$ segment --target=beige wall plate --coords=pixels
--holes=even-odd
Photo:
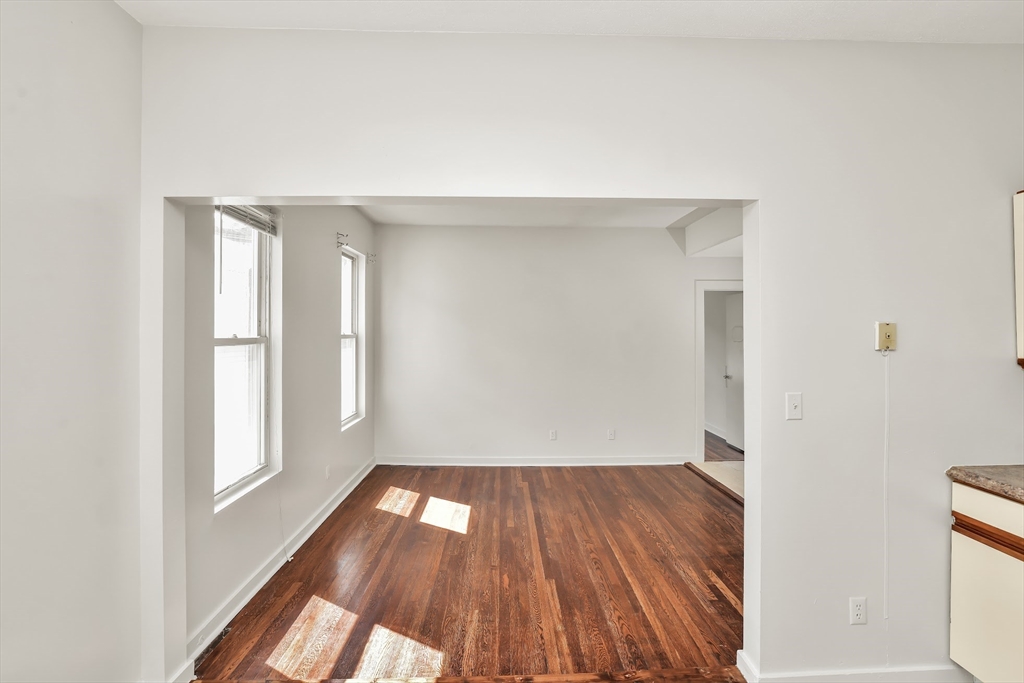
[[[896,349],[897,340],[896,336],[897,332],[895,323],[881,322],[875,322],[875,350],[882,351],[890,351]]]

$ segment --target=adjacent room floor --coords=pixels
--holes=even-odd
[[[738,461],[742,462],[744,459],[744,453],[728,445],[727,441],[723,438],[709,431],[705,431],[705,462]]]
[[[674,680],[742,681],[733,664],[742,640],[742,507],[684,467],[407,467],[377,466],[234,620],[229,632],[196,668],[199,679],[301,679],[548,674],[663,669],[678,670]]]
[[[744,500],[744,453],[729,446],[725,440],[709,432],[705,432],[705,461],[701,463],[692,462],[685,465],[708,482],[742,505]]]

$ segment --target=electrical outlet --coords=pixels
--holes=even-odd
[[[607,439],[609,440],[613,440],[616,438],[615,435],[615,430],[610,428],[607,432]]]
[[[549,431],[549,440],[553,440],[551,441],[557,440],[557,430],[553,429]]]
[[[849,600],[849,623],[852,625],[863,625],[867,624],[866,597],[851,597]]]

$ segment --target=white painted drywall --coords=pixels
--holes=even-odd
[[[694,279],[740,277],[740,259],[687,260],[666,230],[599,228],[501,228],[384,226],[378,229],[381,287],[377,461],[399,463],[511,462],[521,458],[544,462],[680,462],[693,458],[694,365]],[[616,438],[608,441],[607,430],[616,429]],[[553,428],[559,438],[548,440]]]
[[[742,250],[743,240],[742,235],[739,235],[702,251],[694,256],[709,258],[730,257],[742,258]]]
[[[373,458],[373,337],[368,335],[368,410],[362,420],[340,431],[340,255],[336,246],[336,232],[347,233],[351,247],[365,254],[374,250],[373,227],[357,210],[349,207],[286,207],[281,210],[279,235],[274,239],[272,290],[278,290],[283,304],[272,311],[278,388],[281,416],[281,472],[215,514],[213,496],[213,358],[214,214],[211,205],[186,210],[186,379],[185,388],[187,531],[187,609],[188,649],[193,655],[217,633],[231,613],[244,604],[253,576],[263,577],[282,560],[281,546],[299,532]],[[367,278],[367,330],[373,326],[374,285],[372,277]]]
[[[685,232],[686,253],[690,256],[695,256],[705,251],[730,240],[742,236],[742,208],[719,208],[707,216],[687,226]]]
[[[706,429],[723,438],[725,434],[727,410],[726,401],[726,382],[724,378],[726,366],[725,292],[705,292],[705,299],[705,423]]]
[[[746,367],[747,421],[745,654],[763,674],[903,667],[948,668],[949,483],[942,473],[948,465],[1021,460],[1024,449],[1024,375],[1015,363],[1010,196],[1024,184],[1024,48],[1011,46],[732,41],[595,37],[395,34],[148,28],[144,32],[142,296],[142,463],[160,462],[166,448],[160,424],[175,424],[176,407],[165,411],[160,392],[178,368],[153,340],[175,331],[161,310],[175,276],[165,266],[163,197],[192,195],[682,197],[759,199],[745,210],[760,228],[744,232],[745,337],[763,356]],[[868,596],[870,606],[881,605],[883,390],[882,362],[870,343],[874,320],[894,320],[900,324],[900,350],[892,356],[890,617],[886,625],[872,606],[867,627],[847,625],[848,596]],[[784,392],[803,391],[804,420],[783,421]],[[143,501],[162,506],[162,482],[147,475]],[[257,107],[232,95],[238,91],[272,93]],[[149,523],[143,533],[166,533],[176,521],[170,518]]]
[[[138,289],[140,154],[141,27],[112,2],[1,2],[0,7],[0,177],[0,304],[3,322],[0,349],[0,525],[3,547],[0,563],[0,681],[131,681],[139,678]]]

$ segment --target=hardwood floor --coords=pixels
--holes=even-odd
[[[744,460],[744,454],[740,451],[734,449],[727,445],[726,440],[710,432],[705,431],[705,461],[740,461]]]
[[[742,508],[683,467],[377,467],[234,619],[229,632],[197,668],[198,678],[209,680],[328,679],[427,676],[461,677],[648,671],[646,679],[623,673],[623,680],[741,681],[733,663],[742,638]],[[596,678],[562,676],[538,680],[590,681]]]
[[[746,683],[736,666],[723,667],[627,671],[604,673],[550,674],[528,675],[456,677],[444,676],[426,678],[374,679],[379,683],[581,683]],[[226,679],[222,681],[207,679],[201,679],[193,683],[225,683],[229,680],[233,683],[276,683],[281,679],[236,680]],[[314,683],[371,683],[371,679],[323,679]]]

